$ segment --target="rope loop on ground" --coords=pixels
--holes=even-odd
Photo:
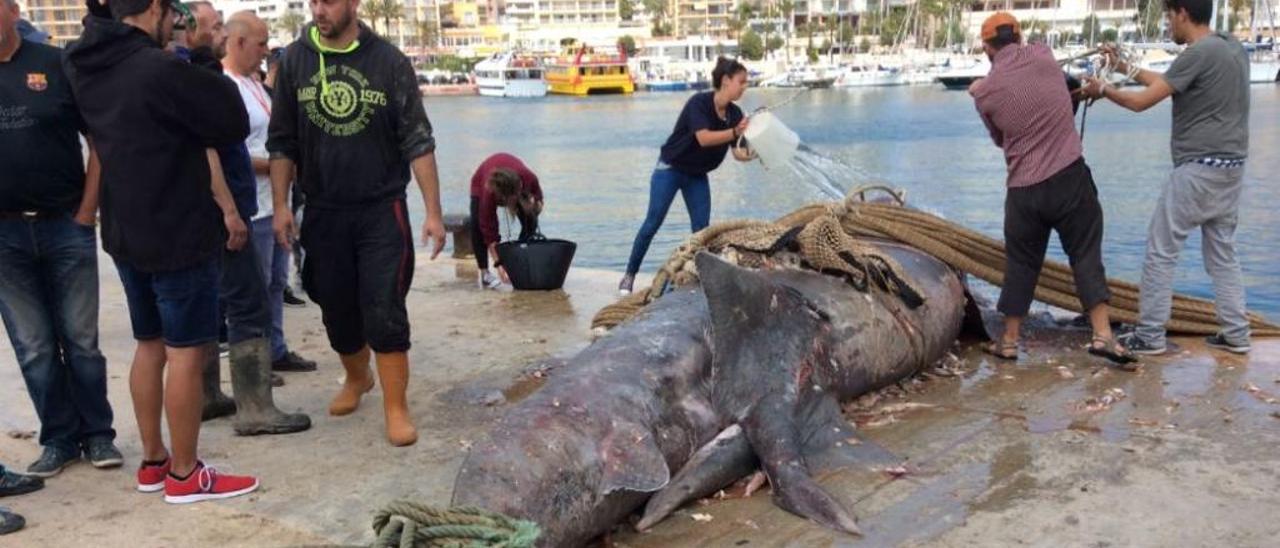
[[[373,526],[376,536],[373,548],[477,548],[484,547],[507,548],[533,548],[541,532],[536,523],[516,519],[494,512],[472,507],[439,508],[410,501],[397,501],[391,503],[374,515]]]

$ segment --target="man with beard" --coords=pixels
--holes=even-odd
[[[261,277],[260,261],[251,233],[246,246],[236,250],[225,250],[221,257],[220,300],[226,316],[234,401],[222,393],[220,386],[220,361],[217,353],[211,351],[204,366],[204,403],[202,418],[206,420],[235,413],[234,430],[238,435],[282,434],[303,431],[310,427],[310,419],[304,414],[286,414],[277,409],[273,401],[271,378],[272,361],[268,336],[271,329],[271,317],[266,286]],[[227,38],[221,16],[208,2],[192,2],[185,5],[191,9],[196,25],[184,33],[184,42],[175,51],[181,56],[186,55],[193,64],[220,72]],[[214,176],[221,174],[234,198],[241,221],[248,227],[257,211],[257,183],[246,142],[217,147]],[[290,370],[315,370],[315,363],[298,365]],[[237,110],[246,112],[242,102]]]
[[[164,491],[166,502],[178,504],[239,496],[258,489],[257,479],[221,473],[198,460],[198,445],[202,398],[202,365],[217,334],[218,254],[222,248],[238,249],[245,244],[246,229],[225,186],[213,184],[206,149],[242,143],[248,133],[247,119],[234,85],[222,76],[192,66],[161,50],[170,40],[179,12],[170,0],[109,0],[110,18],[86,16],[83,36],[66,52],[70,78],[84,121],[100,154],[102,236],[104,249],[113,256],[127,299],[133,333],[137,343],[130,374],[130,389],[142,442],[142,463],[137,472],[139,492]],[[167,420],[172,453],[165,446],[161,425],[162,410]]]
[[[299,242],[306,250],[303,278],[308,295],[320,305],[330,345],[339,355],[347,375],[343,386],[329,408],[333,416],[355,412],[362,395],[373,388],[374,380],[368,366],[373,353],[383,389],[386,432],[391,445],[406,446],[418,440],[406,402],[410,334],[405,299],[413,273],[414,252],[405,194],[411,170],[421,189],[426,217],[422,239],[433,241],[432,259],[442,250],[445,241],[434,152],[435,144],[411,63],[401,52],[356,19],[360,0],[311,0],[313,21],[285,52],[274,93],[268,144],[271,160],[276,236],[282,245],[288,245],[293,223],[288,201],[295,165],[308,204]]]
[[[1173,281],[1179,253],[1191,230],[1201,229],[1204,265],[1213,282],[1217,318],[1222,330],[1205,341],[1209,346],[1241,355],[1250,351],[1250,333],[1241,268],[1234,245],[1249,137],[1250,65],[1244,47],[1230,34],[1214,32],[1209,25],[1214,5],[1210,0],[1164,0],[1164,7],[1174,42],[1188,45],[1164,74],[1140,69],[1135,79],[1146,88],[1138,91],[1121,91],[1096,78],[1091,80],[1082,92],[1094,98],[1104,97],[1129,110],[1141,112],[1172,96],[1172,159],[1175,166],[1160,196],[1150,223],[1140,288],[1139,323],[1126,344],[1137,354],[1158,355],[1166,352],[1166,324],[1171,316]],[[1131,67],[1117,59],[1114,47],[1105,48],[1118,72],[1127,73]]]

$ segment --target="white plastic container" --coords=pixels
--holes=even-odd
[[[773,168],[780,167],[788,163],[795,154],[799,146],[800,140],[797,134],[791,130],[769,111],[763,111],[751,117],[744,135],[750,147],[757,155],[766,168]]]

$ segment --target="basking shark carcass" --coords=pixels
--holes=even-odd
[[[847,443],[854,433],[840,413],[839,402],[881,388],[918,372],[943,357],[960,332],[967,298],[960,275],[933,257],[904,245],[875,241],[875,247],[895,261],[918,295],[910,304],[890,292],[854,289],[842,278],[794,268],[742,269],[704,251],[695,259],[701,285],[668,293],[577,355],[540,390],[508,411],[486,438],[473,446],[455,481],[453,505],[480,507],[536,522],[543,528],[540,546],[584,545],[644,506],[637,528],[646,529],[687,501],[710,494],[762,467],[778,506],[837,531],[859,533],[853,514],[811,478],[816,472],[856,461],[869,444]]]

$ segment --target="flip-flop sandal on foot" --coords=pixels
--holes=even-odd
[[[987,354],[1003,360],[1017,360],[1018,356],[1018,342],[1011,343],[1000,341],[992,341],[981,346],[982,350]]]
[[[1137,362],[1136,356],[1126,348],[1118,343],[1112,338],[1104,337],[1095,335],[1087,348],[1087,352],[1092,355],[1105,358],[1117,365],[1121,369],[1127,371],[1136,371],[1137,367],[1133,364]]]

